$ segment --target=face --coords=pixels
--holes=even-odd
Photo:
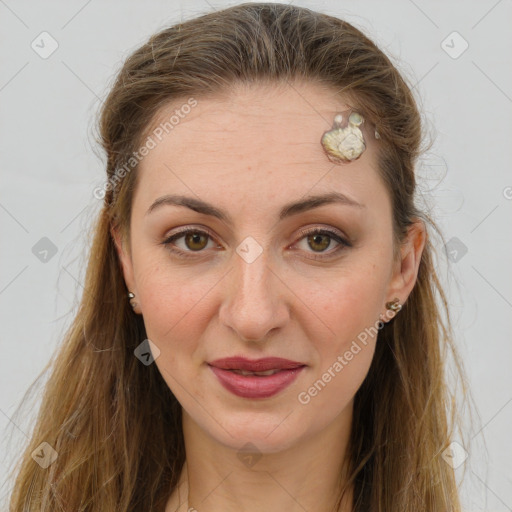
[[[236,89],[229,97],[203,99],[166,134],[140,162],[130,224],[130,251],[118,244],[127,288],[136,294],[137,313],[142,313],[149,340],[161,351],[155,363],[192,424],[223,445],[238,448],[250,440],[263,452],[277,452],[329,428],[349,412],[354,395],[367,374],[374,353],[377,321],[386,311],[384,304],[397,295],[403,303],[413,283],[404,279],[393,259],[391,201],[377,171],[375,140],[358,160],[342,165],[331,163],[319,143],[323,132],[330,129],[335,114],[350,107],[336,96],[314,84],[297,84],[293,87],[257,86]],[[302,365],[288,384],[277,392],[272,383],[255,385],[265,396],[241,396],[226,388],[209,363],[235,355],[252,360],[269,357],[285,358]],[[338,200],[289,208],[312,197],[338,193]],[[166,195],[182,196],[195,203],[188,207],[160,199]],[[182,103],[162,109],[160,120],[168,120]],[[251,382],[268,377],[251,376]]]

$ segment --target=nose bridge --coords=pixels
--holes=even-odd
[[[248,340],[264,340],[269,331],[277,327],[282,327],[288,317],[287,306],[281,297],[280,289],[282,285],[271,269],[271,254],[269,249],[261,245],[251,237],[247,237],[237,248],[233,258],[234,269],[229,273],[230,285],[226,287],[226,291],[221,309],[220,316],[223,323],[235,330],[240,338]]]

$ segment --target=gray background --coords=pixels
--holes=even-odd
[[[86,258],[88,228],[100,204],[91,191],[103,183],[103,156],[99,155],[93,133],[96,111],[123,59],[152,33],[177,21],[237,3],[221,1],[74,1],[48,2],[0,0],[0,127],[1,171],[0,222],[2,237],[0,288],[1,335],[0,406],[1,451],[0,466],[0,500],[5,499],[11,485],[5,478],[9,465],[25,441],[39,401],[36,395],[22,417],[12,415],[28,387],[51,358],[77,307]],[[440,247],[439,270],[449,290],[457,344],[465,364],[478,414],[467,427],[468,442],[463,445],[468,454],[463,493],[466,511],[512,511],[512,386],[510,329],[512,316],[511,228],[512,224],[512,174],[510,170],[512,135],[512,62],[511,0],[452,1],[403,0],[390,1],[296,1],[293,3],[342,17],[362,29],[388,53],[413,85],[435,144],[422,159],[419,174],[425,202],[443,231],[449,250]],[[47,57],[53,38],[59,46]]]

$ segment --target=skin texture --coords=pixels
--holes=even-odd
[[[350,432],[353,398],[369,370],[377,338],[370,336],[359,352],[306,404],[299,403],[298,394],[307,390],[346,352],[360,333],[375,324],[386,311],[385,303],[397,297],[404,303],[413,288],[425,239],[424,224],[416,222],[401,249],[401,261],[393,261],[391,201],[376,168],[376,141],[354,162],[338,166],[328,160],[319,142],[323,132],[330,129],[335,114],[350,107],[330,91],[310,82],[291,85],[256,85],[235,88],[230,95],[204,99],[141,161],[130,226],[130,243],[122,243],[117,230],[112,228],[128,290],[135,292],[135,314],[142,314],[149,339],[161,350],[155,364],[182,406],[187,462],[182,473],[183,486],[170,497],[166,510],[250,511],[332,511],[337,483]],[[236,354],[253,359],[270,356],[287,358],[307,365],[292,385],[269,399],[240,399],[222,387],[206,362]],[[365,206],[359,208],[341,204],[328,204],[279,220],[278,211],[287,203],[331,191],[341,192]],[[145,214],[154,200],[166,194],[180,194],[206,201],[225,211],[233,218],[233,225],[184,207],[166,205]],[[174,246],[190,253],[192,258],[179,258],[161,243],[181,226],[209,230],[214,237],[195,240],[185,237],[174,241]],[[339,243],[330,237],[311,240],[303,230],[311,228],[332,229],[353,245],[336,252]],[[252,263],[247,263],[235,250],[250,235],[263,251]],[[257,462],[251,465],[239,458],[240,448],[249,442],[257,447]],[[168,119],[180,104],[173,103],[161,111],[161,119]],[[351,498],[339,510],[351,511]],[[311,258],[324,254],[324,261]]]

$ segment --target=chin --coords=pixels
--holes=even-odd
[[[223,422],[223,427],[215,428],[215,433],[210,433],[222,444],[237,451],[243,451],[243,447],[250,443],[256,447],[256,451],[263,453],[276,453],[287,449],[298,441],[300,437],[304,434],[303,424],[300,433],[295,419],[291,423],[287,412],[280,414],[278,418],[274,415],[266,415],[260,411],[259,412],[247,413],[245,419],[240,418],[229,421]],[[250,446],[246,447],[250,452]],[[266,419],[261,416],[266,416]]]
[[[218,441],[235,451],[240,457],[245,453],[268,454],[278,453],[286,450],[295,444],[298,440],[288,437],[278,437],[271,439],[265,434],[248,432],[244,432],[243,435],[225,438],[227,437],[225,435],[223,439],[218,439]]]

